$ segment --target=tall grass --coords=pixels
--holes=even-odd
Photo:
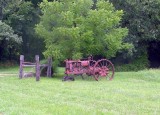
[[[38,82],[35,81],[35,78],[31,78],[19,79],[17,75],[6,77],[0,77],[0,113],[5,114],[27,114],[25,115],[31,114],[35,115],[39,114],[50,115],[52,114],[57,115],[96,115],[123,114],[121,115],[128,114],[134,115],[136,114],[145,115],[143,114],[158,115],[160,112],[160,70],[143,70],[145,71],[133,72],[116,72],[114,80],[110,81],[102,81],[98,82],[93,80],[82,80],[80,77],[75,79],[75,81],[69,82],[62,82],[61,79],[63,77],[61,73],[60,77],[50,78],[42,77],[40,81]]]

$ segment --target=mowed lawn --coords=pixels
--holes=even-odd
[[[112,81],[102,81],[86,80],[82,80],[80,77],[75,79],[75,81],[67,82],[62,82],[63,75],[59,75],[59,77],[51,78],[41,77],[40,81],[36,83],[35,78],[31,78],[19,79],[17,74],[18,72],[18,68],[13,68],[11,69],[0,69],[0,114],[9,115],[7,114],[17,115],[21,114],[25,115],[104,115],[138,115],[159,115],[160,113],[160,70],[145,70],[137,72],[116,72],[115,77]],[[13,75],[3,76],[4,73],[14,73]]]

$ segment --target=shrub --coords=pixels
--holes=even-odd
[[[132,63],[120,65],[115,65],[115,70],[118,71],[137,71],[145,69],[148,69],[149,67],[149,62],[147,54],[144,54],[140,56],[131,62]]]

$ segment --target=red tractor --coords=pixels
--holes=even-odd
[[[93,57],[91,56],[89,57],[87,58],[89,59],[81,60],[65,60],[66,65],[65,69],[65,73],[67,76],[70,75],[81,75],[83,80],[84,78],[84,76],[93,76],[96,81],[100,80],[104,78],[110,80],[112,80],[114,76],[114,65],[111,63],[112,62],[106,59],[101,59],[97,61],[95,61],[91,58]]]

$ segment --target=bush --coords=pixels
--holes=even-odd
[[[115,65],[115,70],[118,71],[137,71],[147,69],[149,68],[149,62],[147,54],[144,54],[142,55],[131,62],[132,63],[120,65]]]
[[[4,62],[0,62],[0,68],[6,68],[16,66],[18,65],[16,61],[6,61]]]

